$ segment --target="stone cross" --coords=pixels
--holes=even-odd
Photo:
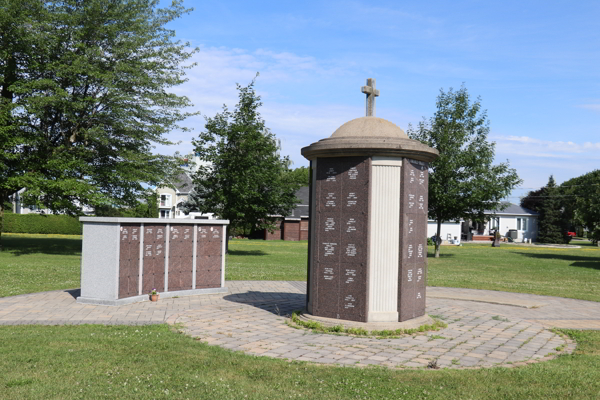
[[[366,116],[375,116],[375,98],[379,96],[379,90],[375,90],[375,79],[369,78],[367,80],[367,86],[361,86],[361,92],[366,94]]]

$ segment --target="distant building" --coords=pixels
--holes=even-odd
[[[187,215],[181,210],[181,205],[187,200],[190,193],[194,187],[191,176],[197,171],[201,162],[198,156],[195,156],[189,159],[183,159],[188,163],[184,165],[184,171],[178,175],[173,182],[169,182],[174,188],[167,186],[158,187],[156,190],[159,203],[159,218],[166,219],[186,218],[199,219],[212,219],[213,213],[204,213],[193,212]]]
[[[262,233],[262,238],[266,240],[286,240],[291,241],[308,240],[309,212],[309,187],[307,186],[297,190],[295,195],[301,201],[287,216],[275,215],[271,216],[276,220],[276,229],[272,234],[265,229]]]
[[[463,241],[468,240],[491,240],[491,236],[497,231],[504,237],[510,236],[512,231],[515,237],[514,241],[521,242],[531,239],[533,241],[537,240],[538,230],[538,213],[514,204],[505,202],[501,204],[508,206],[503,210],[499,211],[495,210],[484,210],[485,221],[481,222],[467,221],[449,221],[442,224],[440,237],[444,241],[459,239]],[[435,235],[437,231],[437,222],[429,219],[428,223],[427,236],[431,237]]]
[[[45,208],[40,208],[35,205],[27,205],[22,203],[22,195],[27,189],[23,188],[9,197],[9,199],[12,204],[12,209],[13,213],[18,214],[53,214],[52,210]],[[95,211],[94,208],[86,205],[82,206],[82,211],[84,215],[93,215]],[[74,200],[73,204],[79,207],[79,202]]]

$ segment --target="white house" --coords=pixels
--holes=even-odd
[[[184,167],[184,172],[180,173],[174,181],[170,182],[174,188],[167,186],[158,187],[156,191],[158,195],[159,205],[159,218],[181,218],[204,219],[213,219],[213,213],[206,214],[194,212],[187,215],[181,210],[181,206],[188,198],[189,194],[193,188],[193,182],[191,177],[198,169],[201,162],[197,155],[192,159],[185,159],[187,163]]]
[[[193,183],[187,172],[181,172],[175,181],[170,183],[175,187],[162,186],[156,189],[158,195],[159,205],[159,218],[188,218],[180,209],[180,205],[188,199],[189,192],[193,189]]]
[[[484,229],[484,234],[490,234],[490,230],[499,229],[501,236],[509,236],[510,230],[516,230],[517,236],[516,241],[521,242],[530,239],[536,242],[538,233],[538,213],[511,203],[503,203],[509,205],[503,211],[485,211],[486,216],[490,217]]]
[[[456,239],[467,240],[467,232],[470,230],[474,237],[481,236],[490,236],[497,228],[502,236],[509,236],[511,231],[516,231],[516,241],[521,242],[530,239],[534,242],[537,238],[538,228],[538,215],[537,213],[522,207],[511,203],[503,203],[508,206],[502,211],[487,210],[484,212],[486,217],[486,222],[471,225],[469,221],[444,222],[441,227],[441,238],[443,241]],[[431,237],[435,235],[437,231],[437,222],[433,220],[428,220],[427,237]]]
[[[21,195],[26,191],[25,187],[9,197],[12,204],[12,209],[13,213],[18,214],[53,214],[52,210],[44,208],[40,208],[34,205],[26,205],[22,204]],[[82,206],[82,212],[86,215],[93,215],[95,211],[94,208],[87,205]],[[78,207],[80,203],[76,200],[72,203]]]

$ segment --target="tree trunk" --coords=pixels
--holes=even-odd
[[[440,253],[441,237],[441,225],[442,221],[438,219],[437,224],[436,242],[435,245],[435,258],[439,258]]]

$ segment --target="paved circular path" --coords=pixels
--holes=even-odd
[[[434,359],[438,366],[453,368],[492,366],[497,365],[512,366],[551,358],[560,351],[572,352],[576,345],[547,329],[553,327],[583,329],[600,329],[600,303],[553,297],[479,290],[428,287],[427,313],[444,320],[449,327],[436,332],[394,339],[378,339],[320,334],[287,326],[285,315],[304,307],[306,287],[304,282],[228,281],[229,293],[193,296],[161,300],[157,303],[144,302],[117,307],[78,304],[74,301],[79,291],[57,291],[0,298],[0,325],[27,324],[124,324],[181,323],[185,332],[208,343],[252,354],[281,358],[331,364],[366,365],[373,364],[392,367],[425,367]]]

